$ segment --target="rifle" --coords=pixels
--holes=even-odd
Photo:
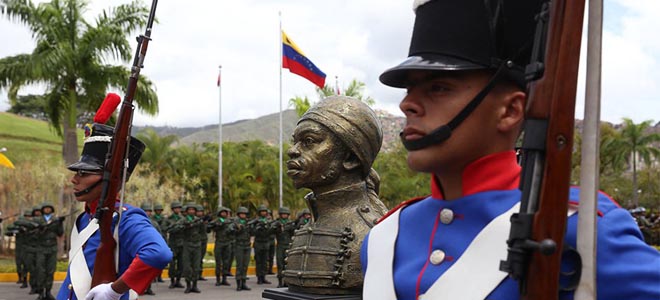
[[[546,2],[537,17],[537,27],[531,62],[526,69],[527,80],[539,80],[530,85],[523,143],[522,171],[520,185],[522,192],[520,211],[512,216],[507,260],[501,262],[500,269],[519,281],[521,298],[539,300],[558,298],[561,251],[566,225],[570,179],[576,89],[584,8],[584,0],[555,0]]]
[[[157,0],[152,0],[150,11],[145,32],[136,39],[138,43],[125,96],[121,107],[110,146],[110,150],[106,158],[103,176],[102,192],[99,205],[95,216],[99,221],[99,229],[101,240],[97,249],[92,278],[91,288],[103,283],[113,282],[117,276],[115,264],[115,254],[116,242],[113,237],[111,226],[119,187],[123,186],[128,162],[127,158],[133,111],[134,111],[133,100],[136,91],[139,76],[147,51],[156,10]]]
[[[6,220],[10,220],[20,215],[21,214],[17,213],[15,214],[10,216],[6,218],[0,218],[0,223],[1,223]],[[1,216],[1,212],[0,214]]]

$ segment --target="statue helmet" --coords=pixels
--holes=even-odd
[[[376,157],[381,148],[383,136],[381,124],[374,111],[364,102],[354,98],[343,96],[331,96],[320,101],[310,108],[299,120],[298,124],[306,120],[311,120],[316,122],[333,132],[338,139],[341,140],[348,149],[357,156],[361,163],[363,177],[367,176]]]

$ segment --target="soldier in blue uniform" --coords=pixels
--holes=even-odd
[[[100,233],[94,215],[99,204],[101,194],[104,163],[113,135],[113,128],[102,124],[93,124],[91,133],[85,140],[80,160],[68,166],[68,169],[75,172],[71,180],[76,201],[85,203],[85,211],[77,217],[71,235],[71,248],[67,275],[57,295],[58,300],[92,299],[99,300],[135,299],[138,294],[143,294],[151,282],[172,258],[172,253],[143,210],[126,204],[120,207],[118,201],[115,210],[122,213],[118,226],[118,266],[117,279],[113,282],[101,284],[90,290],[91,274],[93,274],[97,248],[100,242]],[[128,157],[128,177],[132,173],[144,149],[144,144],[135,138],[131,138]],[[118,214],[114,214],[113,227],[117,226]]]
[[[362,245],[361,258],[365,275],[363,299],[519,299],[517,282],[499,270],[499,262],[506,258],[506,241],[510,224],[506,216],[520,201],[519,181],[520,171],[513,149],[521,128],[526,106],[524,67],[528,63],[535,25],[534,16],[541,2],[534,0],[477,1],[422,0],[415,2],[416,17],[408,59],[383,73],[379,79],[386,85],[408,90],[399,106],[406,117],[406,125],[401,134],[401,139],[408,152],[407,163],[412,170],[431,174],[431,195],[406,202],[394,209],[372,229]],[[608,196],[600,192],[598,196],[597,287],[598,299],[660,299],[660,253],[645,244],[630,215]],[[577,215],[573,214],[568,220],[565,244],[575,248]],[[573,208],[578,200],[578,189],[572,188],[568,200]],[[576,269],[572,262],[565,256],[562,261],[562,270]],[[497,227],[504,227],[504,236],[498,237],[489,234]],[[558,294],[560,299],[573,299],[573,290]],[[445,136],[438,135],[445,123],[452,130]],[[461,114],[468,105],[476,109]]]

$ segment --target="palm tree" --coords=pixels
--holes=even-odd
[[[652,163],[654,158],[660,157],[660,149],[654,143],[660,142],[660,134],[656,133],[649,133],[648,129],[650,128],[653,120],[647,120],[639,124],[635,124],[630,118],[624,118],[621,130],[621,134],[623,145],[625,145],[624,152],[625,157],[629,157],[632,163],[633,179],[632,177],[633,193],[633,205],[636,207],[639,203],[637,175],[637,162],[642,161],[648,164]]]
[[[137,1],[105,10],[98,16],[93,24],[84,19],[82,14],[87,8],[88,2],[84,0],[57,0],[36,4],[29,0],[0,0],[0,6],[4,7],[2,14],[9,19],[24,24],[29,28],[36,43],[36,48],[30,54],[21,54],[0,59],[0,89],[8,89],[10,101],[15,101],[19,87],[35,84],[47,86],[44,96],[46,103],[46,113],[53,128],[64,138],[63,155],[66,163],[75,162],[78,157],[78,149],[76,131],[78,112],[96,111],[108,89],[124,89],[130,72],[127,67],[105,64],[106,60],[118,59],[128,63],[133,54],[126,35],[144,26],[150,10]],[[144,77],[140,77],[135,97],[139,109],[148,114],[155,115],[158,111],[158,102],[153,83]]]
[[[147,129],[147,130],[137,135],[140,140],[147,146],[141,158],[142,164],[149,164],[148,172],[157,174],[159,177],[159,184],[162,184],[168,176],[170,176],[173,170],[173,165],[172,165],[174,153],[172,146],[174,142],[178,141],[178,137],[175,135],[170,135],[161,137],[152,129]]]

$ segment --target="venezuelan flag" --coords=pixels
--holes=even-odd
[[[301,76],[309,80],[320,88],[324,88],[326,74],[319,69],[310,61],[290,38],[282,30],[283,51],[282,64],[283,68],[288,68],[290,72]]]

